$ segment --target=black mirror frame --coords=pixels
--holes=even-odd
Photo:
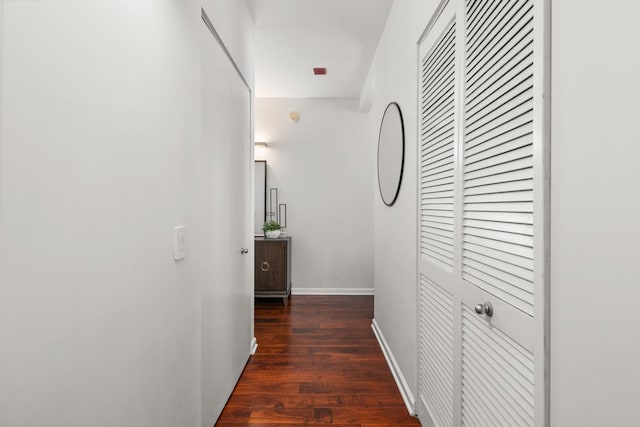
[[[398,197],[403,179],[405,155],[405,138],[404,123],[402,111],[398,103],[396,102],[390,102],[385,109],[381,122],[378,136],[377,175],[380,197],[385,205],[390,207],[395,203]],[[394,105],[397,110],[399,115],[402,137],[402,151],[400,171],[396,190],[391,201],[387,202],[384,197],[380,181],[380,138],[386,115],[388,111]]]

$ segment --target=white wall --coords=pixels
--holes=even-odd
[[[194,190],[201,133],[200,74],[200,5],[194,1],[73,1],[38,2],[4,1],[2,89],[2,127],[0,153],[0,367],[0,425],[10,427],[39,425],[62,426],[188,426],[211,425],[213,420],[201,420],[201,405],[215,406],[225,402],[201,402],[201,297],[195,278],[201,274],[196,259],[208,256],[189,247],[186,261],[173,261],[173,226],[186,223],[188,236],[199,232],[193,221],[198,201]],[[247,23],[228,17],[239,28],[247,29]],[[239,40],[235,33],[222,36],[227,40]],[[222,338],[210,336],[212,346]]]
[[[385,206],[379,195],[375,168],[369,181],[375,192],[374,202],[375,222],[375,319],[387,342],[412,392],[415,397],[417,384],[417,343],[416,284],[417,258],[416,251],[417,221],[416,171],[417,161],[417,92],[417,42],[439,1],[405,0],[394,3],[369,73],[369,81],[376,81],[372,89],[367,88],[367,96],[373,96],[374,102],[368,117],[370,137],[376,140],[382,116],[388,102],[398,102],[403,114],[405,130],[405,166],[403,179],[398,198],[392,207]]]
[[[256,148],[256,160],[267,160],[268,187],[278,187],[279,201],[287,204],[287,232],[292,238],[292,280],[293,292],[368,292],[373,288],[373,191],[371,182],[375,159],[374,142],[366,132],[366,116],[358,112],[358,99],[277,99],[261,98],[256,100],[256,139],[269,141],[269,148]],[[300,114],[299,122],[291,122],[288,117],[293,110]]]
[[[640,259],[640,197],[638,171],[640,140],[637,135],[640,55],[637,43],[640,37],[636,18],[640,12],[640,5],[633,1],[610,2],[574,1],[552,2],[552,127],[551,276],[551,418],[553,426],[637,425],[637,400],[640,395],[640,309],[640,271],[637,266]]]

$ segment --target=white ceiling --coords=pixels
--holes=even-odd
[[[329,97],[358,97],[384,27],[393,0],[246,0],[255,22],[256,97],[281,97],[304,98]],[[327,76],[314,76],[313,67],[327,67]]]

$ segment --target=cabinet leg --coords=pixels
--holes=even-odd
[[[283,297],[283,304],[285,307],[288,306],[288,296],[284,296],[286,297]]]

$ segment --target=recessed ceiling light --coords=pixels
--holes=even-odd
[[[318,68],[313,68],[314,75],[326,75],[327,71],[326,68],[322,67],[316,67]]]

